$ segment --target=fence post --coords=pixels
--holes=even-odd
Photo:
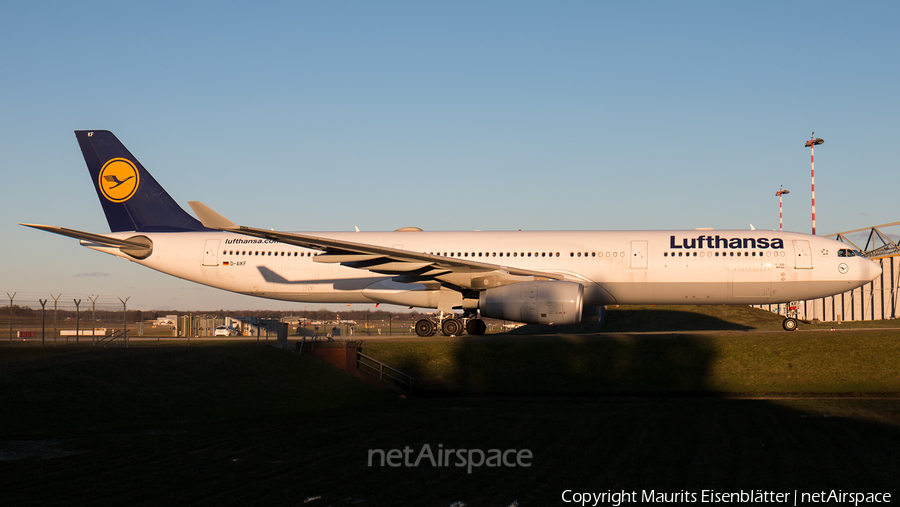
[[[96,345],[97,339],[95,335],[95,330],[97,325],[96,321],[95,304],[97,299],[100,295],[93,295],[88,297],[92,304],[92,327],[91,325],[92,333],[92,343]]]
[[[7,291],[7,295],[10,299],[9,312],[10,317],[9,324],[9,341],[12,345],[13,337],[12,339],[13,331],[13,300],[17,292],[14,292],[11,296]]]
[[[42,348],[46,347],[45,346],[45,306],[47,302],[47,299],[39,299],[39,301],[42,307]]]
[[[57,337],[59,336],[58,325],[58,318],[57,303],[60,296],[61,298],[61,294],[55,297],[51,294],[50,296],[54,299],[54,347],[57,343]]]
[[[80,330],[80,315],[79,308],[81,301],[80,299],[72,299],[75,303],[76,307],[76,348],[79,344]],[[68,344],[68,337],[67,342]]]
[[[127,320],[127,302],[130,298],[130,295],[123,300],[120,296],[119,299],[123,305],[123,331],[125,346],[125,348],[128,348],[128,344],[129,340],[128,341]]]

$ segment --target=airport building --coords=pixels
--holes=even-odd
[[[817,320],[826,322],[886,320],[900,317],[898,302],[900,296],[900,246],[881,231],[885,228],[900,225],[900,221],[892,223],[828,235],[853,247],[878,264],[882,269],[882,275],[869,283],[856,289],[829,297],[778,305],[754,305],[785,316],[792,306],[796,307],[799,319],[808,321]],[[865,244],[862,248],[846,237],[849,235],[865,233],[869,233]]]

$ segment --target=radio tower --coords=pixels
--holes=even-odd
[[[820,138],[815,138],[814,133],[813,132],[810,140],[805,142],[805,147],[809,147],[811,151],[811,184],[812,206],[812,234],[816,235],[815,214],[815,193],[814,170],[814,145],[824,144],[824,140]]]

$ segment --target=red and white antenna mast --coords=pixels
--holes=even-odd
[[[783,230],[783,195],[790,193],[790,190],[784,190],[782,184],[779,191],[777,191],[775,195],[779,197],[779,230]]]
[[[812,234],[816,235],[815,214],[815,192],[814,169],[814,146],[825,143],[823,139],[815,137],[813,132],[810,140],[805,143],[805,147],[809,147],[811,151],[811,184],[812,206]]]

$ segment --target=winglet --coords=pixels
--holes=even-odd
[[[188,203],[204,227],[222,230],[239,229],[239,226],[218,213],[199,201],[189,201]]]

